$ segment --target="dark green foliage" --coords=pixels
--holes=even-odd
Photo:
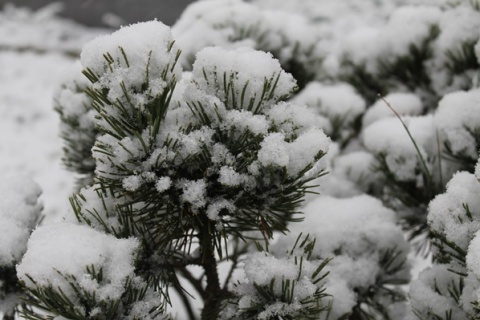
[[[368,71],[365,64],[356,64],[347,56],[342,59],[342,69],[339,78],[340,80],[348,83],[355,87],[357,91],[365,100],[368,106],[372,105],[378,98],[378,95],[385,96],[389,91],[385,81]]]
[[[119,300],[102,300],[97,296],[95,291],[87,291],[77,284],[78,280],[73,276],[60,274],[70,285],[75,294],[77,300],[73,301],[63,291],[60,287],[56,288],[52,286],[37,286],[37,289],[27,289],[28,295],[24,300],[28,307],[21,310],[21,315],[26,319],[30,320],[53,319],[57,316],[61,316],[67,319],[84,320],[119,320],[124,319],[132,313],[132,308],[136,302],[142,302],[145,298],[147,293],[148,287],[139,287],[128,278],[125,287],[125,291]],[[158,305],[151,308],[149,315],[152,319],[164,320],[168,319],[163,314],[163,306],[159,300]],[[103,280],[102,274],[102,270],[95,270],[94,266],[87,267],[86,274],[92,277],[96,282],[101,284]],[[37,310],[42,310],[48,313],[54,311],[54,315],[44,315]],[[143,318],[134,317],[130,318],[136,320],[140,320]],[[34,279],[29,279],[35,284]]]
[[[462,43],[460,48],[456,49],[448,50],[446,53],[448,60],[446,63],[446,67],[455,75],[464,73],[465,71],[472,70],[478,70],[480,67],[480,65],[477,59],[474,48],[477,41],[467,41],[469,42]],[[464,89],[470,89],[468,88],[461,88]]]

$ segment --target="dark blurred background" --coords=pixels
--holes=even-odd
[[[37,9],[53,2],[62,2],[64,7],[60,15],[74,20],[88,26],[104,27],[106,26],[115,27],[121,24],[128,24],[143,21],[151,20],[156,18],[168,25],[172,25],[177,19],[186,6],[195,0],[66,0],[60,1],[56,0],[0,0],[0,9],[7,3],[11,3],[18,7],[22,7],[26,6],[33,9]]]

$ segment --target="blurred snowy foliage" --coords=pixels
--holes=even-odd
[[[0,11],[0,49],[5,50],[46,52],[59,52],[75,56],[79,54],[84,43],[96,36],[108,32],[104,29],[96,29],[88,28],[69,20],[58,17],[57,15],[62,9],[62,4],[59,2],[55,2],[37,11],[33,11],[27,8],[16,7],[14,4],[5,4],[2,11]]]

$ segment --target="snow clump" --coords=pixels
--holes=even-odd
[[[459,261],[457,251],[444,245],[443,241],[437,238],[444,239],[450,243],[454,243],[456,248],[466,252],[470,243],[480,228],[480,199],[477,194],[480,194],[480,184],[473,174],[466,172],[457,172],[447,184],[445,193],[438,195],[435,199],[430,202],[427,218],[431,231],[434,235],[432,242],[433,246],[432,250],[434,254],[450,264],[452,269],[460,273],[465,272],[465,267],[463,259]]]
[[[0,194],[2,194],[0,201],[0,244],[0,267],[11,267],[19,262],[26,250],[27,242],[30,234],[38,222],[42,208],[42,204],[38,200],[41,193],[40,187],[28,177],[21,175],[8,174],[1,177],[0,182]]]
[[[445,95],[439,103],[434,116],[435,125],[438,127],[441,134],[441,139],[446,148],[447,153],[451,156],[455,157],[466,158],[473,166],[476,162],[480,145],[478,134],[480,130],[480,89],[476,89],[469,91],[459,91]]]
[[[405,128],[400,120],[396,118],[384,118],[373,123],[363,130],[362,137],[363,142],[368,151],[369,151],[377,157],[383,158],[388,169],[398,181],[412,181],[418,186],[423,186],[423,181],[420,174],[424,169],[414,144],[410,138]],[[436,133],[434,125],[433,116],[422,116],[420,117],[404,117],[403,120],[414,139],[419,149],[421,156],[425,159],[431,159],[427,156],[437,153]],[[427,162],[426,164],[431,172],[434,167],[434,162]]]
[[[364,113],[366,108],[365,102],[361,96],[357,94],[355,90],[351,85],[342,83],[334,85],[324,85],[318,82],[311,82],[297,95],[291,101],[300,105],[307,105],[329,120],[329,127],[325,128],[326,132],[335,140],[339,142],[347,142],[355,131],[354,127],[356,119]]]
[[[400,116],[418,116],[422,114],[424,110],[424,108],[420,99],[417,95],[410,93],[404,93],[399,92],[395,93],[391,93],[387,95],[382,99],[377,100],[365,113],[362,119],[364,129],[374,122],[384,118],[395,117],[394,112],[387,106],[387,102]]]
[[[79,298],[69,282],[73,280],[78,289],[94,294],[98,300],[111,301],[120,299],[125,290],[126,280],[134,278],[134,260],[139,248],[139,242],[136,238],[118,239],[86,226],[67,223],[55,223],[40,227],[33,232],[28,245],[28,249],[21,262],[17,267],[17,274],[27,287],[33,290],[40,286],[61,289],[71,301],[75,301]],[[102,272],[102,281],[98,280],[92,272],[87,269]]]
[[[0,313],[7,315],[12,315],[18,302],[21,294],[21,288],[15,275],[15,265],[20,262],[27,249],[27,243],[31,233],[41,218],[42,204],[38,201],[41,191],[40,187],[32,180],[28,177],[20,174],[2,174],[0,178],[0,220],[0,309]]]
[[[312,201],[304,208],[305,220],[291,226],[292,235],[298,232],[307,233],[316,238],[316,245],[312,253],[312,258],[323,259],[334,257],[327,265],[325,270],[330,272],[325,285],[326,293],[331,294],[333,303],[330,315],[333,319],[337,319],[346,314],[352,312],[353,307],[362,303],[362,296],[372,288],[387,285],[400,296],[406,296],[398,283],[408,283],[410,276],[410,266],[406,259],[411,249],[401,229],[396,225],[395,213],[383,206],[379,200],[369,196],[362,195],[344,199],[338,199],[327,196],[323,196]],[[394,303],[395,296],[390,300],[380,290],[372,296],[381,304],[389,308],[389,312],[405,308],[405,302]],[[280,239],[271,249],[277,254],[281,256],[287,243],[294,241],[291,235]],[[389,255],[395,256],[390,265],[382,264]]]

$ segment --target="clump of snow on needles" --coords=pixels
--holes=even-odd
[[[98,37],[84,46],[81,56],[82,66],[94,73],[100,79],[94,86],[109,90],[108,97],[112,102],[118,99],[126,104],[131,103],[137,106],[142,106],[149,100],[162,94],[168,83],[180,80],[182,76],[181,68],[176,62],[176,55],[177,49],[172,37],[170,28],[158,21],[149,21],[122,28],[112,34]],[[146,94],[141,92],[144,85],[148,86],[149,90]],[[128,91],[130,101],[126,101],[124,89]],[[148,77],[144,76],[147,69]],[[110,56],[110,61],[104,57]]]
[[[470,91],[458,91],[444,96],[440,102],[434,116],[435,123],[441,134],[441,138],[449,147],[453,155],[462,155],[472,159],[478,159],[478,146],[475,133],[480,129],[480,89],[475,89]]]
[[[466,172],[458,172],[448,183],[446,187],[446,192],[437,196],[429,205],[428,222],[432,231],[443,236],[448,241],[455,244],[458,248],[467,252],[468,247],[475,234],[480,228],[480,199],[477,194],[480,194],[480,184],[473,174]],[[463,267],[458,266],[454,262],[453,265],[463,271]],[[444,248],[444,251],[449,252],[453,249]],[[435,254],[435,247],[432,248]],[[468,217],[471,213],[471,218]]]
[[[76,293],[65,278],[74,277],[80,288],[88,292],[95,293],[100,300],[116,300],[122,296],[127,278],[134,278],[134,258],[139,246],[139,241],[133,238],[125,239],[119,239],[86,226],[62,222],[49,224],[38,228],[33,232],[28,244],[28,249],[22,261],[17,267],[17,275],[29,288],[34,289],[39,286],[59,288],[70,298],[75,301]],[[100,283],[89,274],[86,268],[93,266],[97,272],[103,270],[103,279]]]
[[[301,105],[305,104],[330,121],[330,128],[324,128],[330,130],[326,132],[336,138],[337,136],[341,139],[346,139],[350,136],[352,129],[351,127],[356,119],[365,111],[366,105],[363,99],[350,84],[343,83],[332,85],[324,85],[318,82],[311,82],[297,95],[291,100],[295,103]]]
[[[418,319],[419,316],[425,319],[431,317],[432,313],[443,315],[451,313],[451,319],[458,320],[469,319],[463,310],[459,307],[459,303],[447,295],[443,295],[442,292],[447,292],[453,289],[452,286],[461,281],[460,276],[448,270],[448,265],[438,264],[428,268],[421,272],[418,278],[411,283],[409,294],[410,295],[411,313],[406,319],[409,320]]]
[[[237,308],[233,307],[227,307],[223,312],[222,319],[236,319],[245,317],[244,313],[256,308],[261,307],[261,311],[255,316],[255,319],[270,319],[287,317],[296,318],[300,316],[305,308],[316,306],[317,301],[310,298],[322,290],[325,281],[315,281],[323,274],[317,275],[314,274],[317,269],[323,262],[323,260],[312,260],[304,259],[299,256],[290,256],[277,258],[266,252],[258,252],[249,254],[244,266],[245,279],[239,281],[233,288],[233,292],[241,297],[238,302]],[[284,287],[286,283],[291,285],[289,294],[292,296],[289,302],[277,297],[284,297]],[[264,288],[272,293],[277,299],[266,296],[257,288]]]
[[[273,58],[271,54],[251,49],[247,47],[243,47],[233,50],[229,50],[219,47],[210,47],[202,50],[197,54],[197,58],[193,66],[193,72],[192,77],[199,88],[209,94],[217,97],[225,103],[227,109],[236,109],[235,106],[245,106],[251,103],[254,106],[258,106],[262,101],[267,107],[290,96],[296,88],[296,83],[292,76],[282,69],[278,60]],[[269,97],[269,92],[264,93],[266,81],[270,81],[271,85],[276,84],[273,96]],[[233,88],[224,85],[224,78],[228,82],[233,81]],[[215,61],[214,65],[211,61]]]
[[[10,267],[19,262],[26,249],[29,236],[40,217],[42,206],[37,200],[41,192],[40,188],[36,183],[26,176],[10,174],[5,176],[0,176],[0,192],[1,196],[0,201],[0,267]]]
[[[430,6],[404,6],[395,10],[390,17],[388,22],[379,34],[379,38],[377,43],[381,43],[383,47],[382,53],[387,59],[391,54],[391,58],[408,55],[412,44],[421,47],[423,41],[431,36],[434,26],[438,24],[443,12],[438,7]]]
[[[260,11],[253,5],[237,0],[211,0],[209,1],[198,1],[194,2],[185,9],[180,17],[172,28],[172,31],[183,53],[181,59],[182,64],[185,68],[189,68],[195,59],[195,54],[204,48],[215,45],[230,48],[245,46],[254,47],[255,42],[255,38],[260,36],[259,31],[251,26],[257,27],[264,20]],[[248,28],[250,32],[245,32]]]

